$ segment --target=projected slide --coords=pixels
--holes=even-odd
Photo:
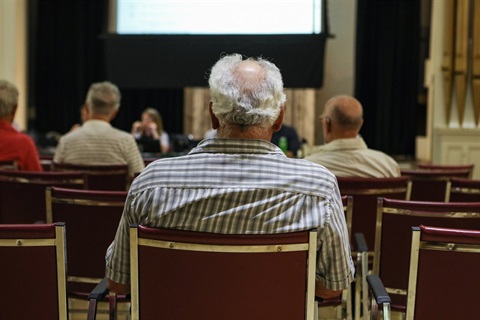
[[[322,15],[321,0],[117,0],[117,34],[189,34],[194,35],[225,34],[321,34],[321,19]]]

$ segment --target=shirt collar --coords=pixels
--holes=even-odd
[[[285,155],[280,148],[268,141],[253,139],[234,139],[215,138],[211,139],[207,139],[203,140],[194,148],[188,154],[207,153],[216,153],[239,154],[241,153],[246,154],[278,154]]]
[[[110,123],[106,121],[102,120],[94,119],[89,119],[83,123],[82,127],[112,127]]]
[[[354,138],[338,139],[334,140],[320,147],[321,151],[329,151],[350,150],[366,149],[368,148],[366,144],[363,139],[359,136],[358,136]]]

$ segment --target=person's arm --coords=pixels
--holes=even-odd
[[[108,286],[109,290],[118,294],[126,294],[130,292],[130,286],[126,284],[117,283],[110,279],[108,279]]]

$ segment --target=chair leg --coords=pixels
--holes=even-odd
[[[109,320],[116,320],[117,318],[117,297],[116,293],[110,292],[108,299],[109,303]]]

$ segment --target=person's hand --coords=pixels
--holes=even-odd
[[[159,135],[157,130],[157,126],[156,123],[152,122],[151,122],[147,124],[145,130],[146,135],[149,136],[153,137],[155,139],[159,139]]]
[[[135,121],[132,125],[132,133],[141,133],[142,129],[142,125],[140,121]]]

